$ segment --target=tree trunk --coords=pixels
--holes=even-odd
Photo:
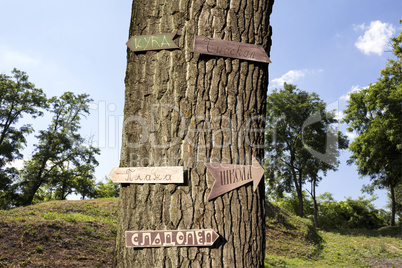
[[[293,178],[295,186],[298,199],[298,216],[300,217],[304,217],[303,202],[302,182],[301,174],[299,170],[299,173],[293,172]]]
[[[184,184],[122,184],[119,203],[118,228],[113,267],[263,267],[265,254],[264,211],[264,183],[260,183],[255,193],[252,182],[209,201],[208,197],[214,181],[204,166],[204,162],[218,162],[236,164],[251,164],[252,154],[262,162],[263,153],[268,71],[268,64],[242,60],[203,55],[192,52],[195,35],[261,45],[268,52],[271,46],[269,19],[273,1],[252,0],[226,1],[222,0],[162,1],[133,1],[130,36],[170,33],[177,30],[175,41],[179,49],[135,53],[128,50],[127,63],[123,139],[120,167],[151,166],[183,166],[186,174]],[[148,230],[185,230],[189,229],[212,229],[221,236],[212,247],[174,247],[134,249],[125,247],[125,231]]]
[[[314,178],[311,183],[311,195],[313,200],[314,210],[314,225],[317,229],[318,227],[318,207],[316,199],[316,179]]]
[[[395,222],[396,208],[395,190],[395,189],[396,188],[391,185],[390,187],[391,199],[391,204],[392,208],[391,215],[391,219],[390,226],[395,226]]]

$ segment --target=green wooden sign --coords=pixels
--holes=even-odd
[[[176,34],[175,32],[173,33],[167,33],[155,35],[151,35],[135,36],[131,37],[126,44],[132,51],[136,52],[141,51],[156,50],[171,49],[175,49],[179,47],[173,42],[173,39]]]

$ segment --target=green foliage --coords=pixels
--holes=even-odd
[[[28,81],[28,76],[23,72],[13,69],[13,77],[1,74],[0,81],[0,210],[8,208],[56,199],[63,200],[70,194],[74,192],[81,194],[83,198],[88,197],[93,197],[95,193],[94,167],[99,164],[94,157],[101,151],[90,145],[86,145],[86,141],[78,132],[80,128],[80,119],[90,113],[88,104],[91,100],[87,94],[76,95],[71,92],[65,92],[62,96],[47,99],[42,90],[35,88],[33,84]],[[44,114],[41,109],[46,110],[54,116],[47,130],[41,130],[37,136],[38,140],[35,146],[31,160],[25,162],[23,171],[19,171],[12,167],[6,166],[9,162],[23,157],[20,151],[26,143],[26,136],[34,131],[32,126],[27,124],[17,128],[16,124],[25,115],[30,115],[35,118]]]
[[[87,176],[80,176],[76,178],[74,189],[75,187],[75,192],[77,195],[81,195],[81,199],[90,198],[95,198],[96,196],[96,186],[95,179],[91,177]]]
[[[43,251],[43,250],[42,246],[38,245],[36,248],[36,250],[38,253],[42,253]]]
[[[295,85],[285,83],[282,90],[275,90],[268,96],[267,109],[266,149],[268,156],[265,166],[267,182],[271,191],[276,191],[277,196],[284,192],[291,192],[294,188],[299,199],[299,216],[303,216],[303,205],[302,188],[304,184],[310,181],[314,188],[322,178],[317,175],[320,171],[325,175],[328,170],[336,170],[338,163],[338,147],[342,149],[347,147],[347,138],[330,125],[337,123],[334,113],[326,110],[326,105],[319,97],[316,93],[310,93],[297,89]]]
[[[375,199],[375,197],[366,200],[365,197],[359,197],[354,201],[350,196],[344,201],[335,201],[332,199],[326,199],[319,196],[320,202],[319,201],[320,213],[318,219],[320,226],[324,229],[360,228],[375,229],[385,226],[389,217],[389,216],[383,209],[376,209],[372,203]]]
[[[345,113],[345,120],[349,125],[348,131],[355,131],[359,136],[350,144],[349,148],[352,153],[349,163],[355,163],[358,167],[359,173],[363,176],[369,176],[372,182],[371,189],[380,188],[384,188],[389,189],[392,193],[402,177],[402,130],[401,126],[402,114],[402,31],[397,38],[392,38],[394,52],[396,59],[389,59],[387,65],[380,73],[380,77],[375,84],[370,84],[369,88],[364,88],[357,92],[351,94]],[[393,226],[395,219],[395,209],[393,209],[391,223]]]
[[[24,115],[28,114],[35,118],[42,115],[44,113],[39,109],[47,107],[45,95],[41,89],[36,89],[34,85],[28,81],[28,77],[25,73],[15,69],[11,72],[13,73],[13,78],[3,74],[0,74],[0,167],[4,167],[5,163],[22,157],[20,150],[26,142],[25,136],[34,130],[30,124],[24,125],[19,128],[15,127],[15,125]]]
[[[85,139],[77,132],[80,128],[80,119],[89,113],[89,109],[88,104],[91,100],[87,94],[75,95],[71,92],[66,92],[59,98],[54,97],[50,100],[51,106],[50,110],[53,114],[52,122],[47,129],[40,131],[37,137],[39,141],[35,146],[34,153],[31,160],[26,161],[24,170],[22,173],[22,180],[19,184],[21,190],[23,194],[22,205],[28,205],[33,202],[38,191],[41,187],[46,186],[55,199],[64,200],[67,196],[73,192],[75,187],[81,184],[84,178],[93,179],[94,168],[98,163],[95,158],[95,154],[99,154],[99,149],[89,145],[85,145]]]
[[[295,215],[298,215],[299,209],[299,203],[297,194],[295,192],[291,192],[290,195],[286,194],[285,194],[281,197],[275,196],[271,196],[270,200],[280,207],[281,208]],[[306,191],[302,191],[303,201],[303,212],[305,216],[309,216],[313,215],[313,203],[310,197],[309,199]]]
[[[42,90],[35,88],[34,84],[30,83],[25,72],[16,69],[12,70],[13,78],[4,74],[0,74],[0,210],[14,205],[13,201],[16,197],[16,190],[12,183],[18,179],[18,172],[15,168],[5,167],[6,163],[22,158],[21,151],[26,144],[26,136],[33,132],[33,127],[29,124],[25,124],[16,128],[16,125],[23,116],[30,115],[34,118],[43,114],[41,108],[47,108],[46,97]]]
[[[348,228],[355,229],[360,228],[375,229],[385,226],[391,216],[382,209],[375,209],[373,203],[375,197],[366,200],[364,196],[354,200],[350,196],[344,201],[335,201],[331,193],[325,193],[318,196],[317,203],[319,210],[318,216],[317,218],[320,228],[327,230],[342,229]],[[286,195],[282,198],[277,198],[271,201],[280,207],[296,215],[298,214],[298,199],[295,193],[290,194],[292,195]],[[303,194],[304,213],[309,218],[313,218],[313,202],[311,198],[307,198],[306,194],[304,191]]]
[[[402,226],[402,182],[401,182],[394,188],[395,196],[395,209],[396,217],[399,221],[398,224],[396,220],[396,224],[400,226]],[[392,210],[392,199],[390,194],[388,194],[388,198],[389,202],[387,204],[387,208],[391,210]]]
[[[114,183],[109,179],[106,177],[105,176],[105,181],[108,181],[105,183],[101,181],[96,185],[95,196],[97,198],[118,198],[119,196],[120,189],[120,185],[116,183]]]

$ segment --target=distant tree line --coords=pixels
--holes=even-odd
[[[376,229],[388,225],[391,218],[391,213],[383,209],[376,209],[373,203],[376,197],[368,199],[364,196],[353,199],[349,196],[346,200],[338,201],[334,199],[331,193],[326,192],[326,193],[319,195],[316,200],[318,208],[317,221],[318,225],[321,229],[330,230],[343,229],[347,228],[352,229],[360,228],[371,229]],[[277,197],[271,196],[270,201],[291,213],[297,215],[298,211],[298,199],[294,192],[290,194],[286,194],[282,197]],[[303,191],[303,208],[305,217],[313,220],[314,214],[313,201],[306,191]]]
[[[100,150],[90,145],[88,141],[79,134],[81,118],[89,115],[89,104],[91,100],[88,94],[75,94],[71,92],[66,92],[59,97],[47,98],[44,92],[40,89],[35,88],[34,84],[28,81],[28,75],[24,72],[14,69],[11,76],[0,74],[0,208],[5,209],[20,206],[24,206],[47,200],[64,200],[72,193],[80,195],[82,199],[100,196],[105,196],[108,191],[104,188],[110,187],[115,188],[110,183],[95,183],[94,170],[98,163],[95,157],[99,154]],[[37,141],[34,145],[32,155],[25,156],[21,153],[27,144],[27,136],[35,131],[31,122],[24,124],[20,121],[29,122],[29,115],[33,122],[45,114],[50,114],[51,119],[48,128],[44,130],[40,130],[36,136]],[[16,169],[14,160],[24,160],[23,169]]]

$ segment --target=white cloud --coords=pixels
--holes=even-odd
[[[24,167],[24,161],[26,160],[22,160],[18,159],[20,160],[14,160],[10,162],[7,162],[5,166],[6,167],[8,168],[13,167],[17,169],[18,170],[22,170]]]
[[[366,27],[364,23],[360,25],[353,25],[354,32],[355,31],[361,31],[365,30]]]
[[[335,119],[339,121],[343,120],[344,116],[344,115],[343,111],[336,111],[335,118]]]
[[[362,25],[354,26],[354,30],[366,30],[363,36],[359,36],[358,40],[356,41],[355,46],[363,53],[367,55],[374,54],[381,56],[389,44],[389,40],[395,32],[395,28],[392,24],[386,23],[379,21],[372,21],[369,26]]]
[[[40,61],[30,56],[17,51],[9,50],[5,49],[7,50],[4,50],[0,51],[0,59],[1,65],[9,69],[11,69],[15,67],[18,69],[24,68],[25,69],[29,67],[36,67],[39,65]]]
[[[323,72],[323,70],[321,69],[317,70],[309,69],[311,70],[304,69],[302,70],[291,70],[286,73],[280,77],[275,79],[271,80],[271,82],[273,85],[282,86],[285,82],[288,83],[293,83],[300,79],[301,78],[305,77],[307,75],[313,75],[317,73]]]
[[[349,101],[350,97],[350,96],[352,93],[360,91],[361,89],[365,89],[364,88],[360,88],[360,86],[358,85],[354,85],[356,86],[352,86],[351,90],[344,95],[341,96],[340,99],[341,100]]]
[[[348,138],[349,140],[353,141],[358,135],[354,132],[346,132],[346,134],[345,134]]]

